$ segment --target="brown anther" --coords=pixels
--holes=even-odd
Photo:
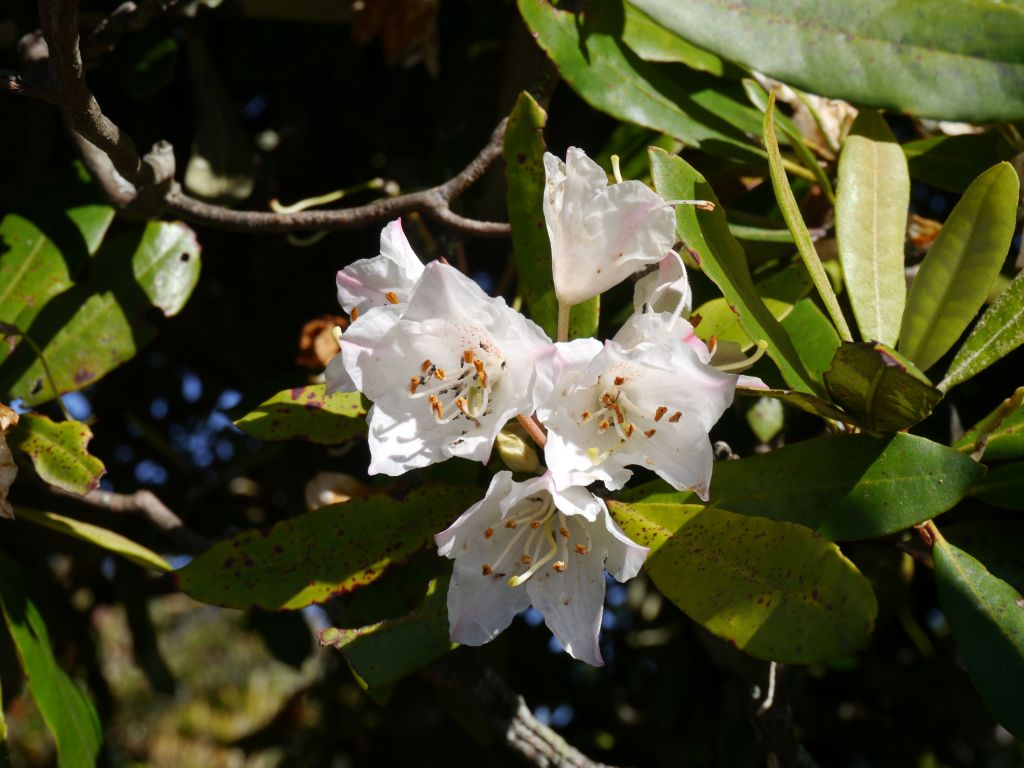
[[[656,428],[652,428],[644,431],[644,436],[647,438],[651,438],[656,432]]]
[[[464,414],[468,415],[468,401],[462,397],[458,397],[455,401],[456,407]]]
[[[428,398],[432,412],[435,412],[438,419],[443,419],[443,407],[439,399],[436,395],[430,395]]]
[[[353,307],[353,308],[349,314],[350,315],[350,319],[353,323],[358,319],[359,315],[359,311],[357,307]]]
[[[488,386],[488,378],[486,370],[482,361],[478,359],[474,359],[473,362],[475,368],[481,385],[485,388]]]
[[[425,359],[421,364],[421,373],[426,373],[427,370],[433,365],[431,359]]]
[[[611,407],[615,402],[609,393],[602,393],[601,399],[601,403],[606,407]]]
[[[560,527],[559,532],[562,537],[567,538],[571,535],[568,529],[564,527]]]
[[[410,378],[410,383],[409,390],[410,394],[415,394],[420,383],[419,378],[414,376]]]
[[[493,536],[494,532],[493,528],[488,527],[484,532],[484,537],[485,539],[489,539]]]
[[[619,425],[623,424],[625,419],[624,414],[621,408],[617,404],[613,404],[612,409],[615,415],[616,420]]]
[[[444,381],[447,375],[443,368],[435,368],[434,375],[439,381]]]
[[[659,406],[655,413],[654,420],[657,422],[667,413],[668,409],[666,406]]]
[[[707,345],[709,353],[713,355],[715,350],[717,347],[717,337],[713,335],[708,339]]]
[[[504,523],[504,524],[506,528],[511,529],[515,529],[517,526],[517,522],[514,520],[509,520]]]
[[[604,432],[611,426],[608,420],[603,420],[599,423],[598,428],[599,432]]]
[[[620,376],[616,377],[615,376],[614,383],[617,386],[621,386],[624,382],[625,381],[624,377]]]
[[[473,351],[466,349],[463,354],[463,362],[467,364],[471,363],[473,361],[474,355]]]
[[[588,411],[584,411],[581,415],[581,420],[584,424],[585,423],[590,419],[591,415],[592,414]]]
[[[385,295],[385,297],[389,303],[394,304],[398,304],[399,302],[398,296],[392,291],[388,291]]]
[[[677,411],[667,420],[671,423],[675,423],[679,421],[682,415],[681,411]]]
[[[627,438],[631,437],[635,431],[635,426],[631,423],[626,426],[625,430],[625,434]]]
[[[582,544],[577,544],[574,548],[575,552],[581,555],[587,555],[590,551],[588,547]]]
[[[555,570],[561,573],[566,571],[567,567],[564,561],[556,561],[552,566],[554,570]]]
[[[521,562],[525,565],[529,565],[533,563],[533,558],[529,554],[525,553],[521,557]]]
[[[486,563],[482,565],[482,575],[487,576],[491,575],[494,572],[491,566]]]

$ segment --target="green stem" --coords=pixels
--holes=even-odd
[[[559,300],[558,305],[557,334],[557,341],[563,342],[569,340],[569,324],[571,305],[563,303]]]

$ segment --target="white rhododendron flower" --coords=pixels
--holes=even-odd
[[[521,483],[513,482],[511,472],[503,471],[494,476],[485,498],[466,511],[448,529],[435,536],[440,554],[456,560],[447,598],[451,640],[471,647],[487,643],[508,627],[514,616],[532,604],[544,617],[546,624],[570,655],[596,666],[603,664],[598,642],[605,594],[605,570],[622,583],[637,574],[649,550],[631,541],[612,520],[603,501],[578,486],[557,491],[549,474]]]
[[[738,377],[710,367],[707,347],[695,336],[689,323],[667,313],[635,314],[615,337],[602,345],[586,340],[557,345],[552,364],[545,368],[544,398],[537,415],[548,429],[545,457],[558,489],[601,480],[610,491],[621,488],[633,474],[627,467],[635,465],[647,467],[678,489],[692,489],[706,501],[714,456],[708,433],[732,401]]]
[[[552,154],[545,153],[546,188],[543,207],[551,248],[554,288],[559,302],[565,305],[578,304],[616,285],[642,266],[660,261],[676,242],[674,210],[657,194],[639,181],[626,181],[609,186],[606,173],[580,149],[570,147],[564,163]]]
[[[533,413],[535,369],[552,351],[551,342],[538,326],[507,306],[503,299],[489,297],[471,280],[449,265],[434,262],[427,266],[405,305],[389,305],[370,310],[351,326],[341,339],[341,365],[355,387],[375,403],[369,414],[370,473],[398,474],[455,456],[484,461],[488,456],[497,434],[510,418]]]
[[[355,322],[359,315],[374,307],[406,303],[416,282],[422,274],[424,268],[405,236],[400,218],[385,225],[380,237],[380,252],[378,256],[354,262],[337,273],[337,291],[339,303]]]

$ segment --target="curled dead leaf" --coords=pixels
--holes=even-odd
[[[299,352],[296,358],[296,364],[307,369],[318,371],[322,371],[339,350],[338,343],[332,335],[332,329],[337,325],[344,330],[348,324],[348,320],[343,317],[330,315],[326,315],[321,317],[310,320],[303,325],[299,341]]]

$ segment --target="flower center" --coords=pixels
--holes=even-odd
[[[411,399],[424,399],[437,424],[447,424],[462,417],[479,427],[481,418],[488,415],[494,389],[506,365],[504,360],[492,345],[480,341],[477,349],[466,348],[455,366],[444,367],[429,359],[423,360],[418,374],[409,378],[408,395]]]
[[[657,433],[659,423],[677,423],[682,416],[682,411],[671,409],[666,405],[658,405],[653,409],[640,407],[623,388],[638,378],[635,374],[625,370],[614,370],[600,376],[593,390],[600,393],[593,410],[586,410],[579,414],[578,424],[593,423],[601,436],[612,428],[620,439],[620,445],[638,433],[649,439]],[[603,461],[607,456],[593,447],[590,451],[595,461]]]
[[[592,542],[585,524],[557,510],[550,494],[544,493],[538,496],[529,498],[520,503],[518,510],[501,524],[498,529],[488,528],[482,533],[485,539],[506,539],[505,544],[493,562],[482,564],[482,575],[498,578],[508,577],[508,583],[512,588],[522,585],[550,563],[550,572],[565,573],[570,566],[570,545],[577,556],[589,556]],[[571,530],[572,526],[578,529],[574,534]]]

